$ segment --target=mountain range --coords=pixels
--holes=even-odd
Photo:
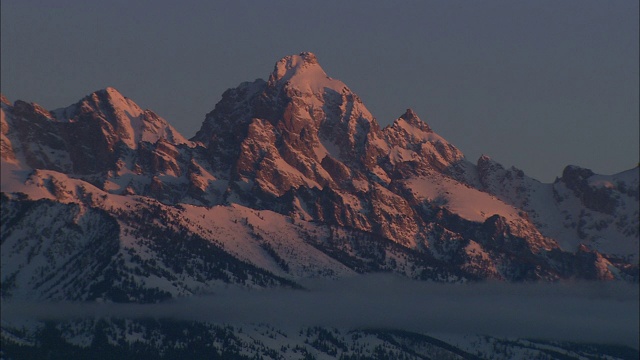
[[[465,283],[492,280],[508,282],[548,282],[583,280],[639,282],[639,167],[613,175],[599,175],[578,166],[567,166],[554,183],[541,183],[516,168],[506,168],[485,155],[473,163],[409,109],[388,126],[382,128],[357,95],[342,82],[328,77],[312,53],[307,52],[279,59],[267,81],[259,79],[226,91],[192,139],[185,138],[166,120],[110,87],[94,92],[71,106],[49,111],[34,103],[1,99],[2,213],[2,301],[60,301],[150,303],[210,293],[230,286],[244,288],[304,288],[305,281],[317,278],[340,279],[368,273],[391,273],[412,279],[444,283]],[[387,343],[405,341],[388,334]]]

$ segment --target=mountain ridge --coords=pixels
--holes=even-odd
[[[328,77],[312,53],[303,53],[278,60],[268,80],[257,80],[226,91],[194,137],[187,140],[166,121],[149,110],[144,110],[111,87],[90,94],[72,106],[51,111],[19,101],[2,103],[2,191],[10,202],[45,199],[105,210],[121,222],[128,207],[119,204],[130,198],[143,207],[156,200],[165,211],[180,213],[183,207],[208,209],[241,206],[249,211],[270,211],[272,218],[313,224],[330,232],[314,240],[311,232],[284,227],[283,233],[294,233],[330,257],[353,256],[352,249],[330,239],[336,229],[344,229],[351,243],[358,237],[387,239],[408,251],[417,251],[433,262],[460,272],[455,278],[493,278],[514,281],[570,278],[637,279],[633,261],[637,260],[637,191],[637,169],[609,177],[570,167],[554,184],[542,184],[514,168],[506,169],[484,155],[474,164],[466,160],[463,153],[436,133],[409,108],[393,123],[382,129],[358,97],[341,82]],[[237,230],[246,237],[242,242],[262,244],[255,256],[244,260],[264,266],[263,256],[272,257],[268,270],[294,281],[299,277],[282,269],[298,266],[273,243],[261,243],[265,236],[253,226]],[[222,242],[223,251],[230,252],[221,239],[178,220],[183,231]],[[347,269],[364,269],[349,259]],[[387,259],[370,269],[385,268]],[[383,260],[374,257],[366,261],[375,263]]]
[[[577,281],[638,283],[639,167],[611,176],[568,165],[554,183],[540,183],[515,167],[507,168],[485,155],[473,163],[409,109],[382,129],[358,96],[339,80],[329,78],[311,52],[281,58],[267,80],[248,81],[226,91],[191,139],[186,139],[166,120],[110,87],[91,93],[70,106],[49,111],[36,104],[1,98],[0,179],[1,299],[11,305],[36,304],[70,304],[74,318],[20,320],[20,316],[3,317],[1,337],[3,356],[45,358],[53,352],[63,357],[164,358],[416,358],[514,358],[564,358],[606,354],[613,358],[638,358],[634,347],[525,340],[469,334],[427,334],[397,329],[380,330],[376,328],[335,329],[319,326],[295,329],[274,324],[219,324],[189,307],[189,320],[165,319],[156,306],[176,306],[180,300],[206,301],[202,312],[229,293],[245,297],[263,313],[266,304],[250,296],[286,290],[307,299],[306,285],[319,280],[349,280],[347,303],[352,284],[378,289],[383,298],[406,279],[439,284],[554,282],[562,286]],[[154,318],[77,318],[78,304],[99,309],[115,304],[153,311]],[[367,310],[369,291],[350,306]],[[378,273],[394,275],[381,281],[360,275]],[[513,307],[529,321],[531,307]],[[344,300],[338,291],[339,302],[328,304],[332,315]],[[414,294],[419,312],[424,307],[423,298]],[[452,287],[454,308],[461,293]],[[498,299],[488,292],[479,302]],[[601,322],[599,301],[593,319]]]

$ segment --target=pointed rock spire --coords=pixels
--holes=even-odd
[[[426,132],[430,132],[432,131],[428,124],[420,119],[413,109],[409,108],[408,108],[404,114],[400,116],[399,120],[400,119],[404,120],[409,124],[421,130]]]

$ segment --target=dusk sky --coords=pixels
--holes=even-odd
[[[221,1],[57,1],[3,0],[1,7],[1,91],[12,101],[19,99],[40,104],[49,109],[70,105],[94,91],[111,85],[143,107],[154,110],[188,137],[193,136],[226,89],[257,78],[267,79],[278,58],[303,51],[313,51],[327,74],[346,83],[357,94],[383,127],[412,107],[434,130],[463,151],[472,163],[483,153],[508,166],[514,165],[537,179],[550,183],[567,164],[576,164],[606,175],[629,169],[639,162],[639,4],[638,0],[604,1]]]

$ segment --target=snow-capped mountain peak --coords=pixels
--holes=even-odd
[[[0,125],[1,175],[0,216],[2,297],[19,303],[25,300],[66,300],[82,302],[157,302],[173,297],[185,297],[230,288],[300,287],[313,278],[342,278],[373,272],[392,273],[409,278],[440,282],[466,282],[489,279],[519,282],[573,279],[638,281],[639,168],[608,176],[570,165],[554,184],[542,184],[513,167],[507,169],[484,154],[475,165],[465,159],[462,152],[435,132],[410,108],[383,130],[358,97],[341,82],[328,77],[313,53],[300,53],[279,60],[268,81],[247,82],[225,92],[192,141],[185,140],[168,122],[149,110],[145,110],[110,86],[88,95],[72,106],[50,111],[36,104],[0,98]],[[294,357],[325,353],[328,343],[346,349],[346,342],[325,331],[311,342],[309,331],[291,336],[316,350],[300,352],[265,333],[265,341]],[[153,326],[145,330],[130,322],[117,322],[129,327],[125,336],[139,344],[142,330],[153,344],[159,341]],[[404,349],[415,342],[415,335],[396,343],[400,331],[384,337]],[[7,335],[15,339],[23,330],[9,332],[3,316],[2,337],[4,352]],[[101,341],[115,340],[102,326],[96,349],[104,353]],[[173,323],[166,331],[200,339],[197,332],[178,331]],[[375,358],[397,358],[399,353],[376,354]],[[219,334],[250,333],[244,330],[224,330]],[[55,339],[49,331],[41,331],[42,339]],[[442,357],[439,351],[425,357]],[[22,346],[15,353],[27,354]],[[336,358],[336,349],[326,358]]]
[[[560,248],[556,240],[562,237],[569,246],[588,236],[592,248],[600,252],[610,241],[595,237],[602,234],[634,240],[633,221],[613,221],[621,215],[637,216],[637,195],[634,178],[595,178],[589,173],[576,178],[566,175],[561,183],[540,187],[515,169],[505,169],[483,156],[477,166],[466,161],[461,151],[434,132],[412,109],[408,109],[391,125],[381,129],[359,98],[341,82],[328,77],[311,52],[285,57],[277,63],[269,81],[257,80],[227,91],[204,122],[193,143],[182,138],[165,120],[142,108],[111,87],[93,93],[71,106],[51,112],[27,103],[3,104],[2,139],[3,165],[2,191],[35,194],[31,200],[43,198],[97,206],[97,198],[147,199],[165,204],[165,211],[181,218],[190,211],[205,220],[211,207],[220,205],[220,215],[232,211],[229,206],[244,206],[250,211],[272,211],[271,220],[296,227],[328,226],[328,239],[273,234],[324,247],[347,246],[335,229],[347,229],[380,238],[447,264],[465,277],[508,279],[556,279],[574,276],[590,278],[592,274],[578,271],[593,265],[590,257],[578,258],[561,252],[571,248]],[[237,243],[254,245],[257,236],[241,235]],[[250,229],[245,216],[238,216],[231,225]],[[616,267],[609,276],[624,278],[625,267]],[[245,259],[259,267],[265,262],[257,255]],[[5,164],[30,171],[13,174]],[[208,220],[197,225],[217,233]],[[279,250],[265,246],[260,256]],[[586,218],[588,209],[593,209],[592,224]],[[611,223],[602,231],[601,218]],[[567,210],[566,214],[556,206],[560,201]],[[534,201],[544,192],[544,202]],[[575,221],[576,231],[567,231]],[[182,213],[185,203],[192,207]],[[91,184],[93,195],[86,195]],[[596,210],[610,217],[599,217]],[[216,236],[222,244],[228,240]],[[615,254],[629,254],[626,249]]]
[[[319,65],[316,55],[310,52],[303,52],[297,55],[293,55],[285,56],[276,63],[272,78],[274,81],[289,80],[294,74],[301,73],[306,69],[313,67],[317,70],[322,72],[322,73],[326,78],[326,75]]]
[[[182,144],[191,144],[166,121],[150,110],[144,110],[134,102],[124,96],[114,88],[110,87],[89,94],[73,105],[51,111],[45,109],[39,105],[18,100],[13,105],[2,103],[2,139],[3,159],[20,163],[23,167],[37,169],[50,169],[67,173],[88,174],[120,169],[126,162],[127,153],[138,150],[142,143],[155,144],[163,140],[176,146]]]
[[[131,149],[137,148],[139,142],[142,141],[154,143],[160,139],[167,139],[177,144],[184,144],[189,142],[166,121],[150,110],[144,110],[133,101],[123,95],[116,89],[112,87],[107,88],[93,92],[74,105],[64,108],[54,110],[52,113],[58,121],[67,122],[97,121],[106,126],[105,135],[114,134]]]
[[[297,55],[289,55],[279,60],[276,64],[274,70],[269,78],[269,86],[285,86],[288,88],[295,89],[303,93],[310,94],[310,93],[319,94],[325,92],[327,88],[341,93],[346,86],[341,81],[330,78],[321,67],[315,55],[310,52],[303,52]]]
[[[426,167],[438,169],[442,170],[450,168],[464,159],[463,153],[436,133],[423,121],[418,116],[412,109],[408,109],[405,113],[395,120],[393,124],[384,128],[382,133],[391,150],[390,160],[393,165],[400,160],[413,159],[412,161],[417,161]]]

